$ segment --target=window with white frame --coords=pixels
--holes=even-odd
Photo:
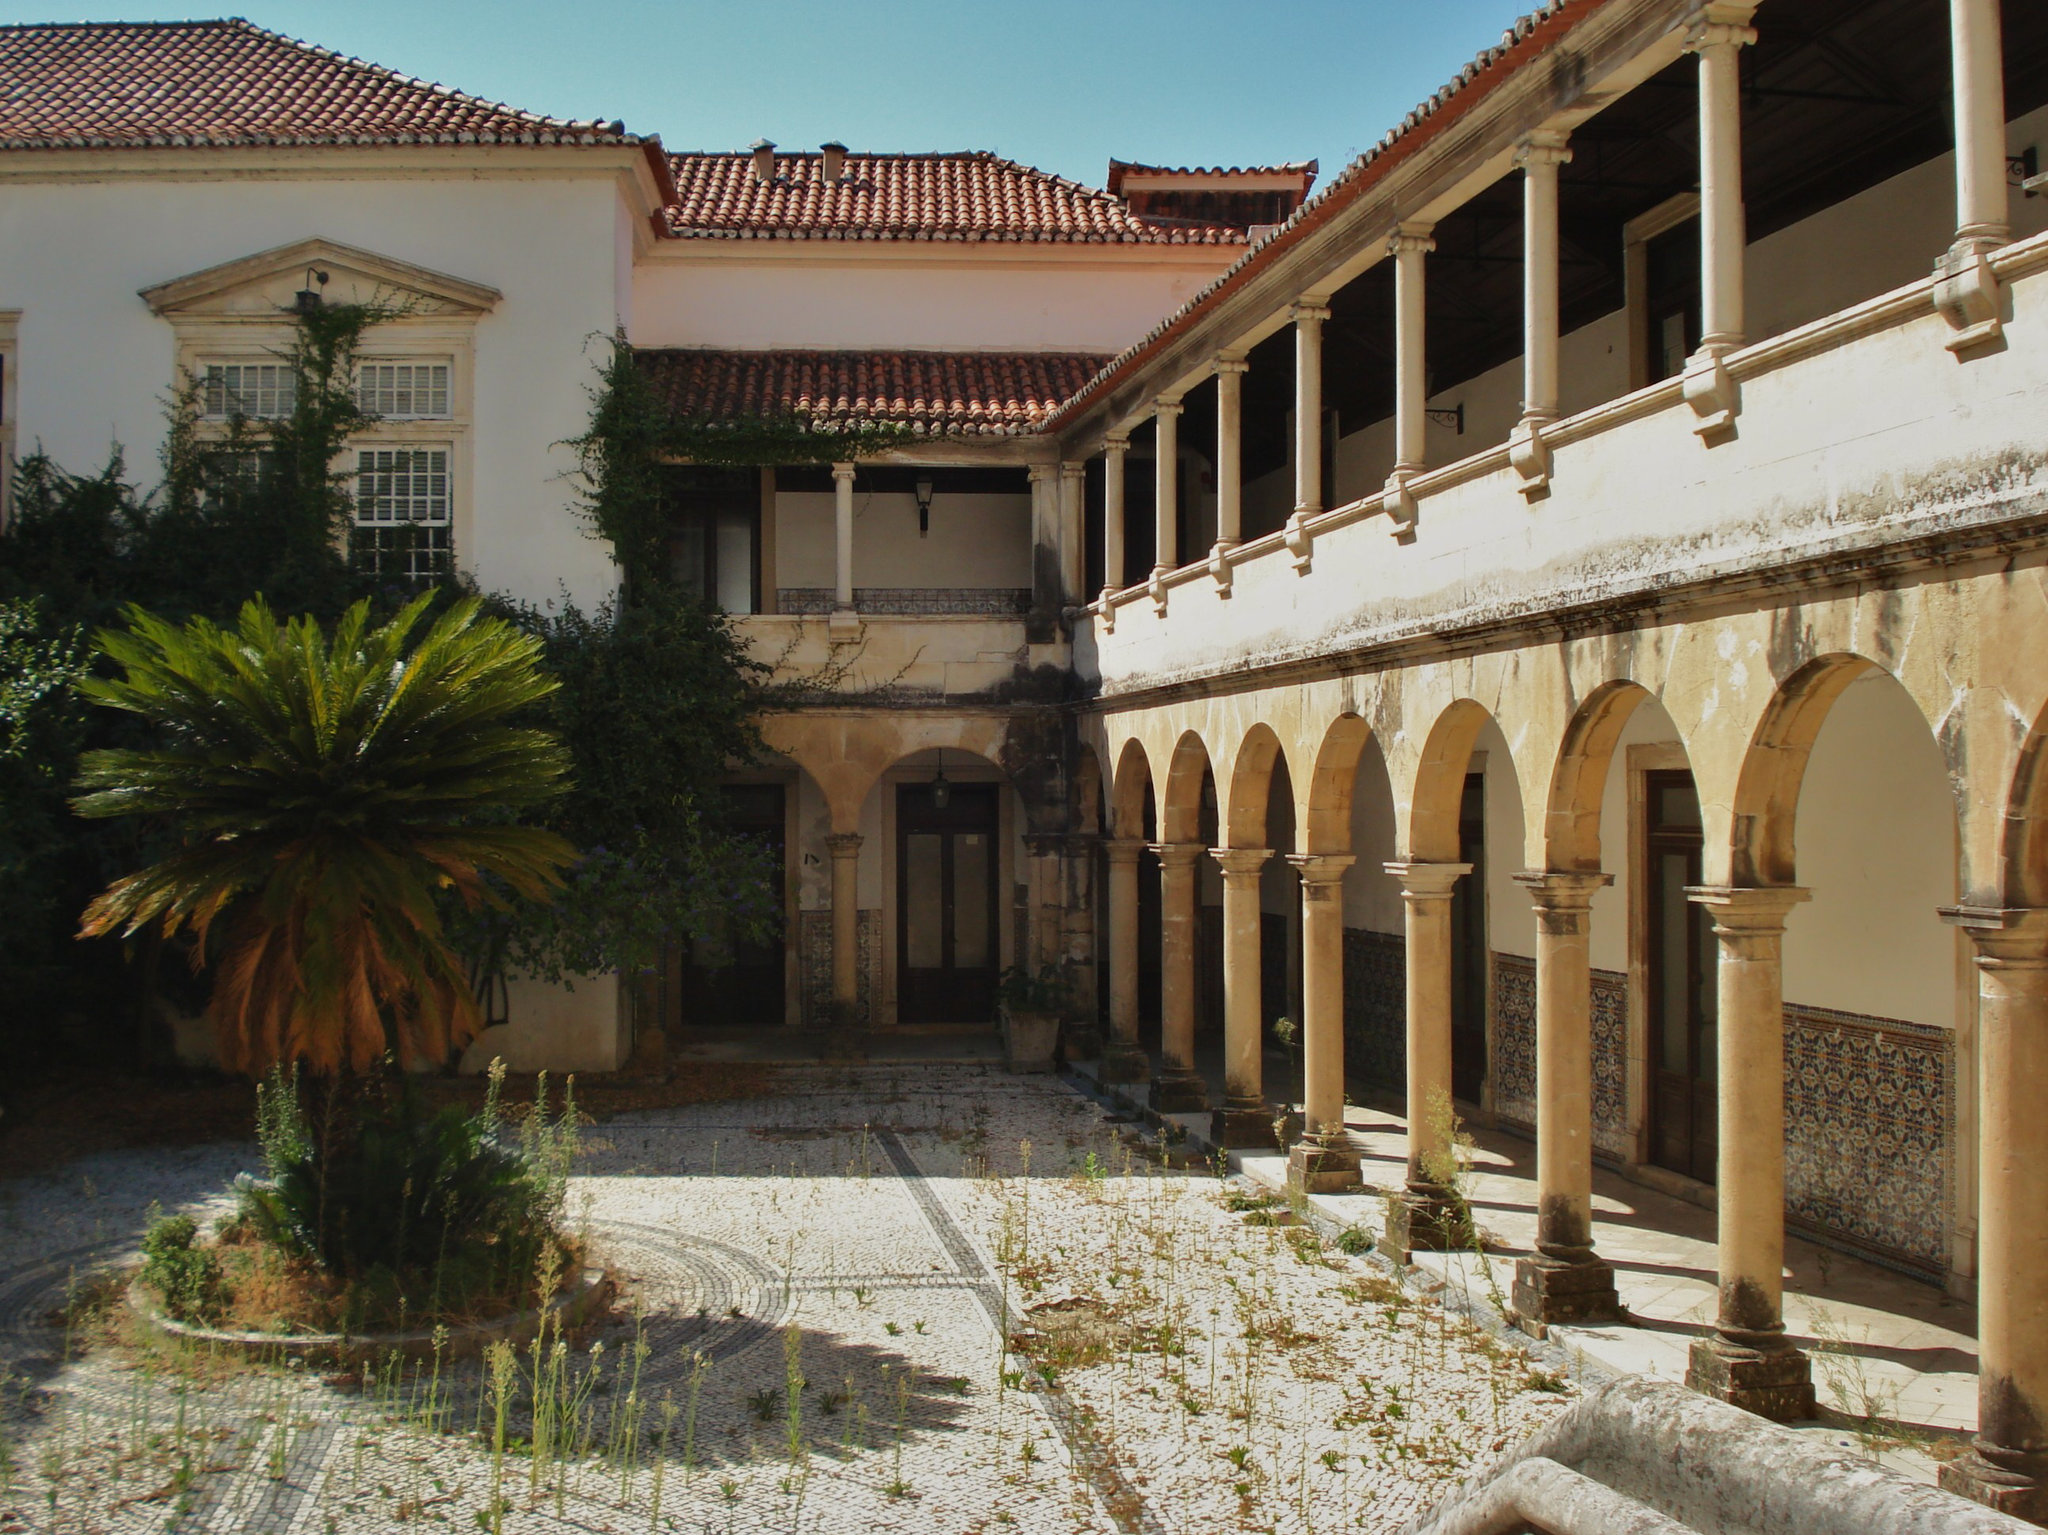
[[[351,555],[358,568],[374,575],[404,582],[436,579],[452,573],[452,493],[449,445],[361,446],[357,449]]]
[[[444,360],[407,361],[367,360],[358,364],[357,392],[358,408],[368,415],[386,419],[446,419],[451,416],[450,363]]]
[[[291,415],[295,400],[295,375],[287,362],[205,361],[199,374],[199,400],[203,418],[222,422],[237,417],[255,420],[276,419]]]

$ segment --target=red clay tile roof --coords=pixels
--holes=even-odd
[[[1114,196],[991,154],[974,151],[924,154],[848,154],[840,180],[825,183],[819,153],[775,154],[775,179],[767,185],[757,179],[748,153],[692,153],[671,157],[680,198],[668,215],[669,232],[682,238],[888,240],[1243,245],[1244,230],[1218,225],[1168,227],[1145,222]]]
[[[922,435],[988,437],[1030,432],[1053,408],[1102,368],[1108,358],[1101,354],[874,352],[776,350],[746,352],[681,349],[638,351],[640,368],[676,417],[721,420],[795,417],[811,425],[831,427],[888,423],[905,424]]]
[[[1107,189],[1113,195],[1121,195],[1123,178],[1130,175],[1149,177],[1279,177],[1300,178],[1304,193],[1312,186],[1320,164],[1315,160],[1264,166],[1203,167],[1174,167],[1122,161],[1113,158],[1108,162]]]
[[[0,149],[46,148],[479,143],[632,145],[645,142],[616,123],[562,121],[514,109],[263,30],[241,19],[181,23],[0,25]]]

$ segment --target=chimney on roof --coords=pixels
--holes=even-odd
[[[763,138],[754,142],[750,147],[753,159],[753,168],[756,180],[763,185],[772,184],[775,176],[774,153],[776,146],[773,141]]]
[[[839,141],[827,141],[821,147],[823,180],[828,183],[837,183],[843,176],[847,151],[847,147]]]

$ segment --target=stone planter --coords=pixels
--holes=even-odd
[[[1002,1022],[1006,1061],[1010,1070],[1022,1072],[1043,1072],[1052,1070],[1060,1026],[1059,1015],[1051,1012],[1032,1012],[1003,1008]]]
[[[442,1360],[474,1357],[499,1341],[518,1347],[532,1342],[546,1319],[564,1334],[591,1320],[611,1298],[614,1286],[602,1270],[585,1269],[544,1308],[537,1308],[455,1328],[357,1334],[287,1334],[214,1329],[175,1320],[161,1311],[154,1293],[137,1279],[126,1291],[127,1305],[148,1328],[169,1338],[275,1360],[302,1359],[341,1365],[369,1364],[397,1355],[411,1360],[434,1356],[438,1331]]]

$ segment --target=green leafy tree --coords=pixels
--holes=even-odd
[[[134,609],[126,632],[102,632],[98,644],[123,675],[81,683],[84,696],[154,726],[149,746],[93,750],[84,759],[74,806],[83,817],[147,816],[171,823],[179,842],[160,861],[117,880],[86,909],[82,935],[191,932],[202,955],[217,949],[212,1010],[224,1063],[251,1074],[294,1060],[320,1075],[365,1070],[389,1051],[405,1061],[441,1061],[479,1027],[479,1006],[443,923],[444,903],[488,903],[499,884],[531,900],[547,892],[574,853],[557,833],[512,822],[557,797],[567,779],[568,755],[550,733],[520,721],[559,686],[541,670],[539,642],[462,600],[414,639],[433,599],[423,596],[374,629],[366,602],[349,608],[328,638],[312,617],[280,623],[259,599],[245,604],[232,630],[198,617],[181,627]]]

